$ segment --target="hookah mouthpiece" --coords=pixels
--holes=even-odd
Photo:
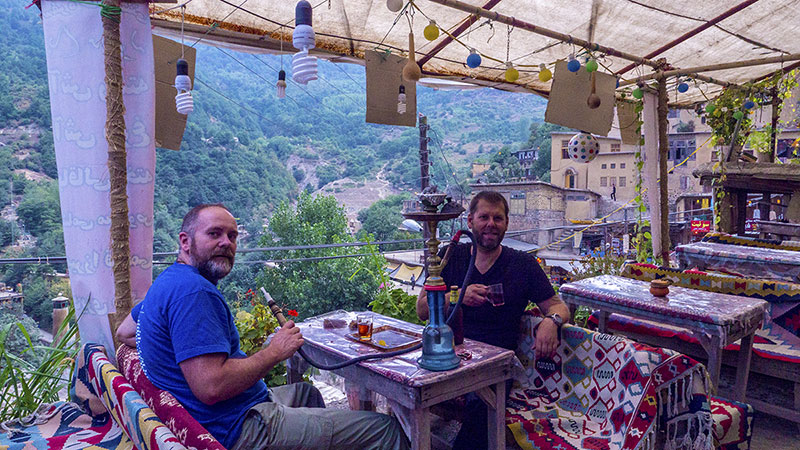
[[[281,308],[277,304],[267,291],[262,287],[260,289],[266,300],[271,312],[278,322],[281,327],[287,322],[287,320],[283,313]]]

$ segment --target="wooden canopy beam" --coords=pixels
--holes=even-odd
[[[451,43],[453,42],[453,38],[457,37],[478,20],[478,15],[470,15],[465,21],[454,30],[446,36],[430,51],[421,58],[419,59],[418,64],[421,67]],[[482,8],[488,11],[500,2],[500,0],[489,0]]]
[[[747,0],[737,5],[718,16],[706,22],[702,25],[685,33],[679,37],[646,55],[645,58],[653,58],[670,49],[705,30],[715,25],[725,19],[739,12],[749,6],[758,1],[759,0]],[[629,64],[629,65],[616,72],[616,75],[620,75],[625,73],[637,66],[634,64]]]

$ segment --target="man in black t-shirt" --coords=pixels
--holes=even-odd
[[[518,339],[520,319],[529,302],[535,302],[546,316],[536,330],[535,352],[538,357],[552,357],[558,346],[558,334],[560,326],[569,319],[569,309],[554,291],[545,274],[532,255],[502,246],[501,242],[508,227],[508,203],[500,193],[489,191],[482,191],[473,198],[469,206],[468,225],[473,233],[474,243],[469,245],[457,245],[452,251],[449,262],[442,272],[442,276],[447,286],[457,285],[461,289],[466,289],[462,303],[464,331],[465,337],[509,349],[514,350]],[[453,450],[487,448],[487,407],[473,393],[467,397],[465,420],[453,446]],[[502,283],[504,304],[495,307],[489,300],[489,285]],[[422,290],[417,301],[417,314],[421,320],[427,320],[429,315],[426,290]],[[476,252],[473,273],[466,288],[462,285],[467,271],[472,250]]]

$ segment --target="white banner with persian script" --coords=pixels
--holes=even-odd
[[[43,0],[42,6],[54,143],[56,152],[61,210],[69,275],[77,313],[82,315],[79,321],[81,341],[103,344],[114,356],[114,348],[107,315],[115,311],[110,234],[109,172],[107,162],[104,44],[99,4],[88,4],[69,1]],[[153,205],[155,168],[154,117],[155,90],[151,28],[147,3],[123,3],[120,30],[124,92],[128,181],[127,188],[130,216],[131,279],[134,304],[143,298],[152,281]]]

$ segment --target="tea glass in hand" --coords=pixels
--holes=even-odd
[[[359,338],[362,341],[370,341],[372,337],[373,327],[373,318],[371,314],[359,314],[357,317],[357,322]]]
[[[495,307],[504,305],[503,286],[501,283],[490,285],[489,284],[487,298],[490,303]]]

